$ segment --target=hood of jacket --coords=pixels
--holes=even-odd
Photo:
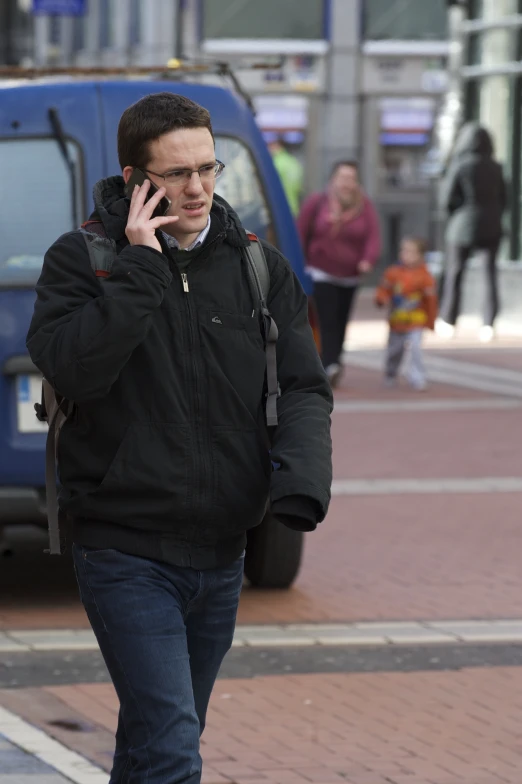
[[[494,151],[492,138],[489,132],[478,123],[467,123],[462,127],[457,140],[454,154],[460,156],[468,154],[480,155],[482,157],[492,157]]]
[[[108,236],[119,242],[125,239],[125,231],[130,205],[130,199],[125,196],[125,183],[122,176],[118,175],[98,181],[93,188],[94,210],[90,217],[91,220],[96,219],[102,222]],[[214,194],[211,212],[212,220],[217,222],[224,235],[225,241],[235,247],[249,246],[249,241],[247,235],[236,212],[222,197]]]

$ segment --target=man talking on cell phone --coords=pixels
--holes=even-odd
[[[225,165],[216,159],[210,115],[203,107],[180,95],[160,92],[143,98],[124,112],[118,128],[118,150],[122,174],[97,183],[92,223],[115,251],[109,274],[96,277],[82,230],[60,236],[45,256],[27,343],[31,357],[58,394],[75,405],[59,436],[60,509],[71,524],[74,562],[81,597],[118,695],[120,708],[111,784],[199,784],[202,775],[199,744],[211,692],[223,658],[231,645],[242,582],[246,531],[261,522],[269,498],[272,515],[295,530],[312,531],[325,516],[330,498],[331,470],[330,418],[332,398],[307,319],[307,300],[287,260],[274,247],[262,242],[271,281],[266,306],[278,327],[277,364],[280,392],[277,402],[277,426],[267,427],[267,364],[258,299],[252,287],[244,253],[250,241],[233,208],[214,194],[215,182]],[[136,169],[142,173],[142,184],[125,190]],[[157,207],[165,196],[171,202],[166,215]]]

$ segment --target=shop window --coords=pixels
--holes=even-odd
[[[430,0],[422,3],[422,12],[419,14],[419,0],[366,0],[364,8],[364,38],[371,40],[393,39],[418,40],[444,40],[448,37],[447,8],[446,0]]]
[[[265,0],[243,0],[226,4],[221,0],[202,0],[203,38],[208,39],[232,38],[245,39],[257,38],[266,39],[286,39],[319,40],[326,37],[325,22],[325,4],[328,0]]]

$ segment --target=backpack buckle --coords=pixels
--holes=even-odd
[[[35,403],[34,405],[34,409],[36,413],[36,418],[41,422],[47,422],[48,417],[44,406],[42,403]]]
[[[279,382],[277,385],[277,391],[276,393],[266,392],[265,394],[265,398],[267,399],[271,397],[276,397],[274,398],[279,399],[281,397],[282,393],[281,388]]]

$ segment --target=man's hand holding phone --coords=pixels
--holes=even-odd
[[[178,216],[161,216],[153,217],[153,213],[166,193],[165,187],[158,189],[147,201],[147,197],[151,184],[150,180],[146,179],[141,186],[135,185],[130,197],[131,201],[126,230],[126,235],[131,245],[145,245],[161,252],[162,248],[155,234],[156,231],[164,226],[172,224],[179,220]]]

